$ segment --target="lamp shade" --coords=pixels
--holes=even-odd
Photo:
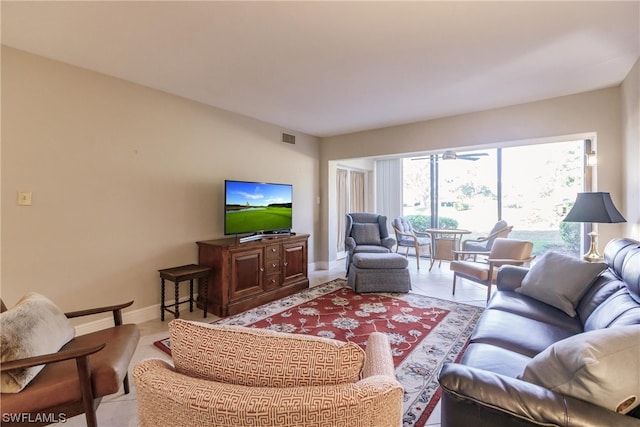
[[[625,218],[619,212],[614,205],[611,199],[610,193],[602,192],[586,192],[584,193],[578,193],[576,200],[572,208],[563,221],[568,222],[605,223],[615,223],[626,222]]]

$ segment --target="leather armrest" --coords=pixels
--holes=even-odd
[[[462,401],[471,401],[477,406],[483,407],[488,411],[504,413],[506,419],[522,419],[536,425],[545,425],[599,427],[617,426],[622,427],[640,426],[640,420],[619,414],[581,400],[559,394],[543,387],[520,380],[455,363],[444,364],[439,376],[439,381],[444,393]]]
[[[59,352],[19,359],[3,362],[0,366],[0,371],[3,372],[18,369],[22,369],[30,367],[84,357],[97,352],[101,350],[105,347],[106,343],[102,343],[97,345],[87,346],[66,350],[60,350]]]
[[[521,282],[529,270],[529,268],[517,266],[505,265],[500,268],[497,277],[496,283],[498,290],[502,290],[513,291],[521,286]]]

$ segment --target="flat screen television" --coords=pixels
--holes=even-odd
[[[224,231],[225,235],[253,234],[257,235],[283,233],[289,233],[292,227],[292,200],[293,192],[292,185],[288,184],[267,183],[230,180],[225,180],[225,198]]]

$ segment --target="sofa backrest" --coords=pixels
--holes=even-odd
[[[640,324],[640,242],[630,239],[615,239],[610,242],[605,249],[605,262],[609,265],[593,283],[581,300],[576,310],[584,326],[585,331],[620,325]]]

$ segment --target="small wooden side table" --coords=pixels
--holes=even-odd
[[[179,318],[179,305],[189,302],[190,313],[193,311],[194,297],[194,279],[202,279],[204,283],[203,289],[204,291],[204,305],[203,309],[204,313],[203,317],[207,318],[207,291],[208,289],[207,282],[211,269],[210,267],[192,264],[182,266],[159,270],[161,281],[161,321],[164,321],[165,311],[169,312],[174,314],[174,318]],[[174,282],[175,288],[175,297],[174,310],[169,309],[165,304],[165,279]],[[190,282],[189,297],[188,301],[179,302],[179,283],[187,280]]]

